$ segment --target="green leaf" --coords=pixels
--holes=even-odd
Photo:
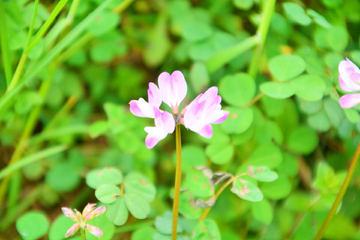
[[[26,240],[32,240],[37,239],[42,237],[46,234],[48,230],[50,225],[49,221],[44,213],[36,211],[29,211],[16,220],[16,228],[20,235]]]
[[[113,239],[113,236],[115,232],[115,225],[113,224],[107,219],[106,214],[103,214],[95,218],[89,222],[90,224],[95,226],[101,229],[103,233],[103,235],[100,239],[102,240],[109,240]],[[86,231],[86,240],[99,240],[99,239],[99,238],[91,234],[90,232]],[[77,239],[75,240],[81,240],[79,239],[81,238]],[[75,222],[71,223],[74,224],[74,223]],[[70,224],[69,228],[71,226]]]
[[[103,184],[99,181],[98,177],[98,173],[101,171],[99,169],[95,169],[87,173],[86,178],[86,184],[90,187],[94,189],[96,189],[101,185]]]
[[[263,184],[261,188],[261,190],[265,197],[272,199],[280,199],[284,198],[290,194],[292,187],[290,182],[287,177],[282,176],[278,176],[280,177],[276,180],[272,182],[268,182]]]
[[[332,99],[328,98],[329,99],[324,100],[324,107],[327,114],[332,124],[337,128],[339,128],[340,124],[344,120],[345,116],[343,109],[340,106],[338,102]]]
[[[279,147],[273,144],[263,144],[258,147],[253,153],[250,158],[246,161],[246,166],[252,166],[259,167],[266,166],[272,169],[276,168],[281,162],[283,157]]]
[[[36,106],[44,102],[41,96],[35,91],[25,91],[27,92],[23,92],[17,99],[15,103],[15,110],[18,114],[22,115],[29,112]]]
[[[283,160],[279,166],[277,168],[279,174],[293,177],[297,176],[297,175],[299,171],[299,164],[297,159],[295,155],[288,153],[283,153]]]
[[[191,201],[194,201],[193,196],[193,194],[189,191],[184,191],[180,193],[179,208],[179,212],[185,217],[189,219],[199,219],[202,213],[202,209],[200,208],[195,209],[191,204],[190,206]]]
[[[309,154],[314,151],[317,146],[318,146],[319,140],[314,130],[307,126],[300,126],[292,132],[290,136],[287,144],[288,148],[298,153],[305,154]]]
[[[245,200],[247,200],[253,202],[258,202],[263,200],[263,194],[257,186],[253,183],[243,179],[239,178],[233,182],[233,186],[231,189],[231,191],[239,197]]]
[[[341,26],[334,26],[328,30],[326,38],[331,49],[338,52],[341,52],[345,50],[348,44],[349,38],[349,34],[346,28],[345,28]]]
[[[136,178],[138,179],[134,179],[126,180],[124,183],[125,194],[126,193],[136,193],[142,196],[146,201],[150,203],[151,202],[154,200],[156,192],[156,188],[146,179]]]
[[[95,194],[96,198],[101,202],[106,203],[111,203],[115,202],[116,199],[121,193],[120,189],[117,186],[109,184],[103,184],[96,189]]]
[[[313,75],[305,74],[307,75],[302,75],[291,81],[290,83],[295,87],[296,91],[296,95],[299,97],[309,101],[315,101],[320,100],[323,96],[323,92],[326,88],[326,86],[324,82],[320,77]]]
[[[226,144],[210,144],[206,149],[206,153],[213,163],[218,164],[223,164],[227,163],[231,160],[234,153],[234,148],[232,145]]]
[[[118,170],[114,168],[106,168],[98,172],[97,176],[100,183],[104,184],[119,185],[122,181],[123,177],[121,172]]]
[[[92,22],[87,26],[87,30],[93,34],[93,35],[98,36],[103,34],[115,28],[118,24],[120,20],[120,15],[116,13],[114,13],[108,10],[104,10],[104,11],[97,14]]]
[[[267,182],[271,182],[277,179],[278,178],[278,174],[276,172],[272,171],[267,167],[265,166],[257,167],[249,166],[247,172],[249,176],[260,181]]]
[[[115,201],[107,206],[107,208],[106,215],[108,219],[116,225],[119,226],[125,224],[128,218],[128,210],[126,207],[125,202],[123,197],[117,197]]]
[[[204,63],[199,61],[192,64],[190,71],[190,84],[191,84],[193,88],[195,93],[199,93],[204,92],[207,88],[209,84],[210,80],[210,77],[207,69]]]
[[[324,237],[324,238],[331,239],[355,239],[355,236],[357,232],[357,226],[353,221],[353,220],[343,215],[339,214],[337,214],[337,216],[336,214],[330,223],[329,223],[328,227],[325,232]]]
[[[125,203],[128,209],[132,215],[136,218],[141,219],[145,219],[150,212],[150,207],[147,201],[140,195],[138,193],[130,192],[131,193],[126,193],[124,196]]]
[[[252,100],[255,94],[256,87],[254,79],[249,75],[245,73],[240,73],[233,75],[228,75],[221,79],[219,85],[219,92],[225,101],[233,106],[244,107]]]
[[[52,224],[50,228],[49,235],[49,240],[61,240],[65,239],[65,235],[68,230],[74,223],[74,221],[73,221],[64,215],[62,214],[58,216]]]
[[[214,188],[210,181],[210,177],[212,176],[207,176],[203,174],[203,172],[199,170],[192,169],[187,172],[187,173],[184,185],[193,195],[194,197],[199,198],[208,198],[214,195]]]
[[[254,117],[254,113],[252,108],[240,109],[242,108],[232,107],[226,107],[222,109],[228,111],[229,111],[229,116],[226,120],[226,121],[221,124],[222,129],[227,133],[237,133],[237,134],[245,132],[251,125],[253,121]]]
[[[211,56],[213,56],[216,50],[212,41],[210,38],[206,38],[206,39],[192,43],[189,49],[189,57],[194,61],[204,61],[208,60]]]
[[[184,145],[181,150],[182,154],[182,170],[183,172],[187,172],[190,168],[194,167],[205,166],[207,162],[207,158],[204,150],[202,147],[195,145]],[[174,161],[176,161],[176,154],[174,154]]]
[[[320,132],[325,132],[329,130],[331,126],[331,123],[325,111],[321,111],[319,112],[309,116],[307,121],[309,125],[310,126],[314,129]]]
[[[360,117],[359,112],[352,108],[348,108],[350,109],[344,109],[345,114],[348,120],[351,122],[356,124],[357,123],[360,121]]]
[[[198,41],[204,39],[208,37],[212,34],[212,30],[210,26],[208,24],[201,22],[194,22],[190,21],[186,23],[185,23],[182,31],[182,35],[186,40],[191,41]]]
[[[296,90],[291,84],[287,83],[267,82],[264,83],[260,85],[260,90],[265,94],[271,97],[279,99],[288,98],[295,94]]]
[[[306,26],[310,24],[311,22],[311,18],[308,16],[306,14],[303,8],[299,5],[295,3],[287,2],[285,3],[283,3],[283,7],[287,15],[292,21],[301,25]]]
[[[261,125],[256,128],[255,136],[255,140],[259,143],[261,144],[265,144],[275,142],[281,144],[283,141],[283,133],[278,124],[272,121],[268,120],[269,121],[266,121]]]
[[[109,125],[107,121],[99,121],[94,123],[90,126],[89,133],[90,137],[91,135],[91,138],[96,138],[106,133],[109,129]]]
[[[269,201],[266,199],[261,200],[263,201],[257,202],[252,202],[251,205],[253,213],[254,219],[258,220],[260,222],[265,224],[269,224],[272,222],[273,216],[273,208]]]
[[[221,235],[217,225],[214,221],[209,219],[205,219],[205,220],[199,223],[194,230],[194,237],[191,239],[196,240],[219,240],[221,239]]]
[[[233,2],[234,6],[242,10],[247,10],[251,9],[254,3],[254,0],[233,0]]]
[[[80,184],[81,178],[78,173],[72,166],[70,163],[60,163],[53,168],[48,171],[45,177],[45,182],[50,185],[50,187],[54,190],[58,192],[68,192],[74,189]]]
[[[168,211],[164,213],[163,217],[158,216],[155,220],[155,228],[162,234],[163,234],[167,235],[172,233],[172,212],[171,212]],[[177,229],[177,233],[181,233],[183,230],[181,226],[178,221]]]
[[[150,227],[144,227],[140,229],[133,232],[131,236],[131,240],[153,240],[153,236],[156,231],[154,228]]]
[[[271,73],[278,81],[283,82],[291,79],[299,75],[305,71],[306,65],[304,60],[300,56],[294,55],[280,55],[273,57],[269,62],[269,68]]]
[[[331,28],[332,26],[324,17],[315,11],[311,9],[307,9],[307,14],[312,17],[315,22],[319,25],[325,28]]]

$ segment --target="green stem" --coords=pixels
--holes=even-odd
[[[82,240],[86,240],[86,234],[84,229],[80,227],[81,238]]]
[[[181,178],[181,136],[180,125],[179,123],[176,127],[176,167],[175,180],[174,199],[173,206],[172,227],[172,234],[171,238],[172,240],[176,240],[177,234],[178,213],[179,205],[180,194]]]
[[[120,13],[124,11],[134,0],[125,0],[121,2],[113,11],[115,13]]]
[[[347,189],[352,178],[359,160],[360,152],[360,141],[353,156],[350,166],[345,179],[338,193],[333,205],[332,206],[324,222],[314,240],[320,240],[324,234],[326,229],[328,226],[331,220],[337,211],[340,204]]]
[[[28,33],[27,39],[26,42],[24,50],[25,49],[29,46],[30,41],[33,31],[34,24],[36,19],[38,6],[39,2],[39,0],[35,0],[35,3],[33,15],[30,27]]]
[[[11,83],[12,75],[11,58],[9,40],[7,25],[5,15],[5,10],[4,1],[0,1],[0,43],[2,55],[4,66],[5,75],[7,84],[8,87]]]
[[[232,177],[225,182],[218,191],[215,195],[215,200],[217,200],[221,193],[225,190],[227,186],[231,184],[233,181],[242,176],[247,175],[247,173],[242,173],[244,174],[240,174],[234,177]],[[199,221],[203,221],[206,217],[211,209],[211,208],[212,207],[208,208],[204,211],[199,219]]]
[[[272,16],[273,15],[275,6],[276,0],[267,0],[263,8],[264,10],[262,20],[259,27],[257,31],[257,35],[259,39],[259,43],[257,47],[255,49],[253,53],[253,56],[250,63],[248,71],[249,75],[250,75],[254,78],[256,77],[258,70],[260,58],[262,53],[268,31]]]
[[[60,63],[64,61],[74,53],[78,50],[80,49],[88,42],[93,38],[93,35],[91,33],[87,33],[79,39],[66,50],[59,56],[58,61]]]

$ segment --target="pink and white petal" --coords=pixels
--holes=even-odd
[[[102,237],[103,233],[101,229],[97,227],[87,224],[85,225],[85,229],[95,236],[99,238]]]
[[[339,103],[341,107],[345,109],[353,107],[359,104],[360,104],[360,94],[358,93],[356,94],[348,94],[343,96],[339,99]]]
[[[196,131],[198,134],[206,138],[211,138],[213,134],[213,130],[211,125],[209,124],[204,125],[199,131]]]
[[[340,86],[342,89],[343,90],[349,92],[354,92],[354,90],[353,90],[347,86],[343,80],[342,79],[340,75],[339,76],[339,82]]]
[[[156,127],[145,127],[144,129],[148,134],[145,139],[145,143],[147,148],[149,149],[153,148],[156,144],[167,136],[167,134],[163,129]]]
[[[175,121],[173,116],[171,113],[164,111],[161,115],[159,121],[156,120],[158,119],[155,119],[155,123],[156,127],[163,128],[165,132],[169,133],[173,133],[175,129]],[[156,123],[158,122],[158,124]]]
[[[184,126],[187,128],[189,128],[195,124],[196,122],[198,112],[197,111],[196,112],[198,103],[197,102],[193,103],[193,101],[187,108],[187,109],[184,115]]]
[[[100,216],[102,214],[106,211],[106,207],[104,206],[100,206],[102,207],[99,207],[94,210],[89,214],[91,215],[84,216],[85,220],[87,220],[87,221],[91,220],[96,217]]]
[[[75,223],[77,224],[72,225],[67,232],[66,231],[65,237],[68,237],[74,235],[79,228],[80,228],[80,224],[79,223]]]
[[[178,70],[175,70],[171,75],[171,83],[172,89],[174,92],[174,96],[171,96],[174,98],[170,101],[174,104],[173,105],[177,103],[178,107],[180,104],[186,96],[187,92],[187,85],[185,79],[185,78],[182,72]]]
[[[159,89],[162,99],[162,101],[166,103],[167,105],[171,107],[170,99],[169,99],[171,92],[170,94],[171,85],[170,87],[171,78],[169,73],[165,72],[164,72],[159,75],[158,80]]]
[[[154,83],[150,82],[149,84],[148,95],[148,100],[150,105],[159,108],[161,104],[162,100],[160,91],[159,89]]]
[[[357,65],[353,63],[350,59],[346,58],[346,60],[349,64],[350,65],[351,65],[354,71],[354,72],[359,73],[360,73],[360,70]]]
[[[360,85],[360,74],[358,73],[350,73],[350,75],[349,76],[352,81],[359,85]]]
[[[76,215],[73,210],[70,210],[72,209],[65,207],[63,207],[61,208],[64,215],[74,221],[78,221],[78,219]]]
[[[353,82],[350,78],[350,74],[355,72],[355,69],[353,68],[353,64],[349,63],[352,62],[350,61],[351,60],[346,61],[344,60],[340,62],[338,68],[340,75],[342,79],[348,88],[352,89],[352,91],[356,91],[360,90],[360,86]]]
[[[84,209],[83,212],[82,216],[86,219],[88,220],[87,218],[89,217],[91,213],[95,208],[96,204],[94,203],[88,203]]]
[[[154,118],[154,114],[152,108],[154,108],[142,98],[138,99],[140,100],[131,100],[130,103],[130,112],[134,115],[139,117],[143,117]]]
[[[210,119],[210,123],[213,124],[219,124],[225,121],[229,115],[229,112],[224,110],[216,110],[213,114]]]

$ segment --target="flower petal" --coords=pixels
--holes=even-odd
[[[92,211],[89,215],[83,217],[88,221],[91,220],[96,217],[100,216],[102,214],[106,211],[106,207],[104,206],[100,206],[102,207],[99,207]]]
[[[103,233],[101,229],[97,227],[87,224],[85,225],[85,229],[89,231],[89,232],[95,236],[100,238],[101,236],[102,238]]]
[[[148,99],[149,103],[151,106],[159,108],[162,102],[160,90],[159,89],[154,83],[150,82],[149,84],[148,95]]]
[[[213,134],[213,130],[211,125],[210,124],[206,124],[205,126],[198,131],[196,132],[200,135],[206,138],[211,138]]]
[[[360,104],[360,94],[348,94],[343,96],[339,99],[339,103],[341,107],[345,109],[353,107],[359,104]]]
[[[210,123],[213,124],[219,124],[226,120],[226,119],[229,115],[229,112],[224,110],[218,110],[214,112],[210,119]]]
[[[76,215],[73,210],[70,210],[72,209],[65,207],[63,207],[61,208],[64,215],[74,221],[78,221],[78,219]]]
[[[138,99],[140,100],[131,100],[130,103],[130,112],[134,115],[139,117],[143,117],[154,118],[153,107],[142,98]]]
[[[91,213],[94,209],[96,205],[95,203],[88,203],[84,209],[82,215],[84,218],[88,220],[87,218],[89,217]]]
[[[74,235],[77,230],[78,232],[79,227],[80,229],[80,225],[81,224],[77,223],[73,225],[72,225],[67,232],[66,231],[65,237],[68,237]]]
[[[180,104],[185,97],[187,92],[187,85],[184,76],[179,70],[175,71],[170,75],[169,73],[165,72],[161,73],[158,78],[158,82],[160,91],[161,93],[162,99],[166,104],[172,108],[177,109]]]
[[[167,133],[173,133],[175,129],[175,121],[173,116],[171,113],[164,111],[163,114],[162,112],[158,118],[155,118],[155,126],[161,128]],[[156,111],[155,108],[154,111]]]
[[[340,86],[342,89],[343,90],[349,92],[354,92],[354,90],[353,90],[347,86],[343,80],[342,79],[340,75],[339,76],[339,82]]]
[[[340,62],[338,68],[340,75],[346,86],[354,91],[356,91],[360,90],[360,86],[351,80],[350,75],[352,73],[359,71],[355,64],[353,64],[348,58],[346,61],[344,60]]]

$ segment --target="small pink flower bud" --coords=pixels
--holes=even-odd
[[[103,233],[100,228],[87,224],[86,223],[85,229],[89,231],[89,232],[95,236],[100,238],[101,236],[102,238]]]
[[[64,215],[74,221],[78,221],[79,219],[75,213],[69,208],[65,207],[63,207],[61,208]]]
[[[75,232],[78,231],[78,230],[80,226],[80,225],[81,224],[77,223],[73,225],[72,225],[65,235],[65,237],[68,237],[74,235]]]
[[[90,220],[87,218],[89,218],[96,205],[97,204],[92,203],[94,204],[88,203],[86,207],[84,208],[82,216],[87,220]]]
[[[102,207],[99,207],[92,211],[89,215],[85,216],[84,217],[86,221],[92,220],[94,218],[99,216],[105,212],[106,211],[106,207],[104,206],[100,206]]]

